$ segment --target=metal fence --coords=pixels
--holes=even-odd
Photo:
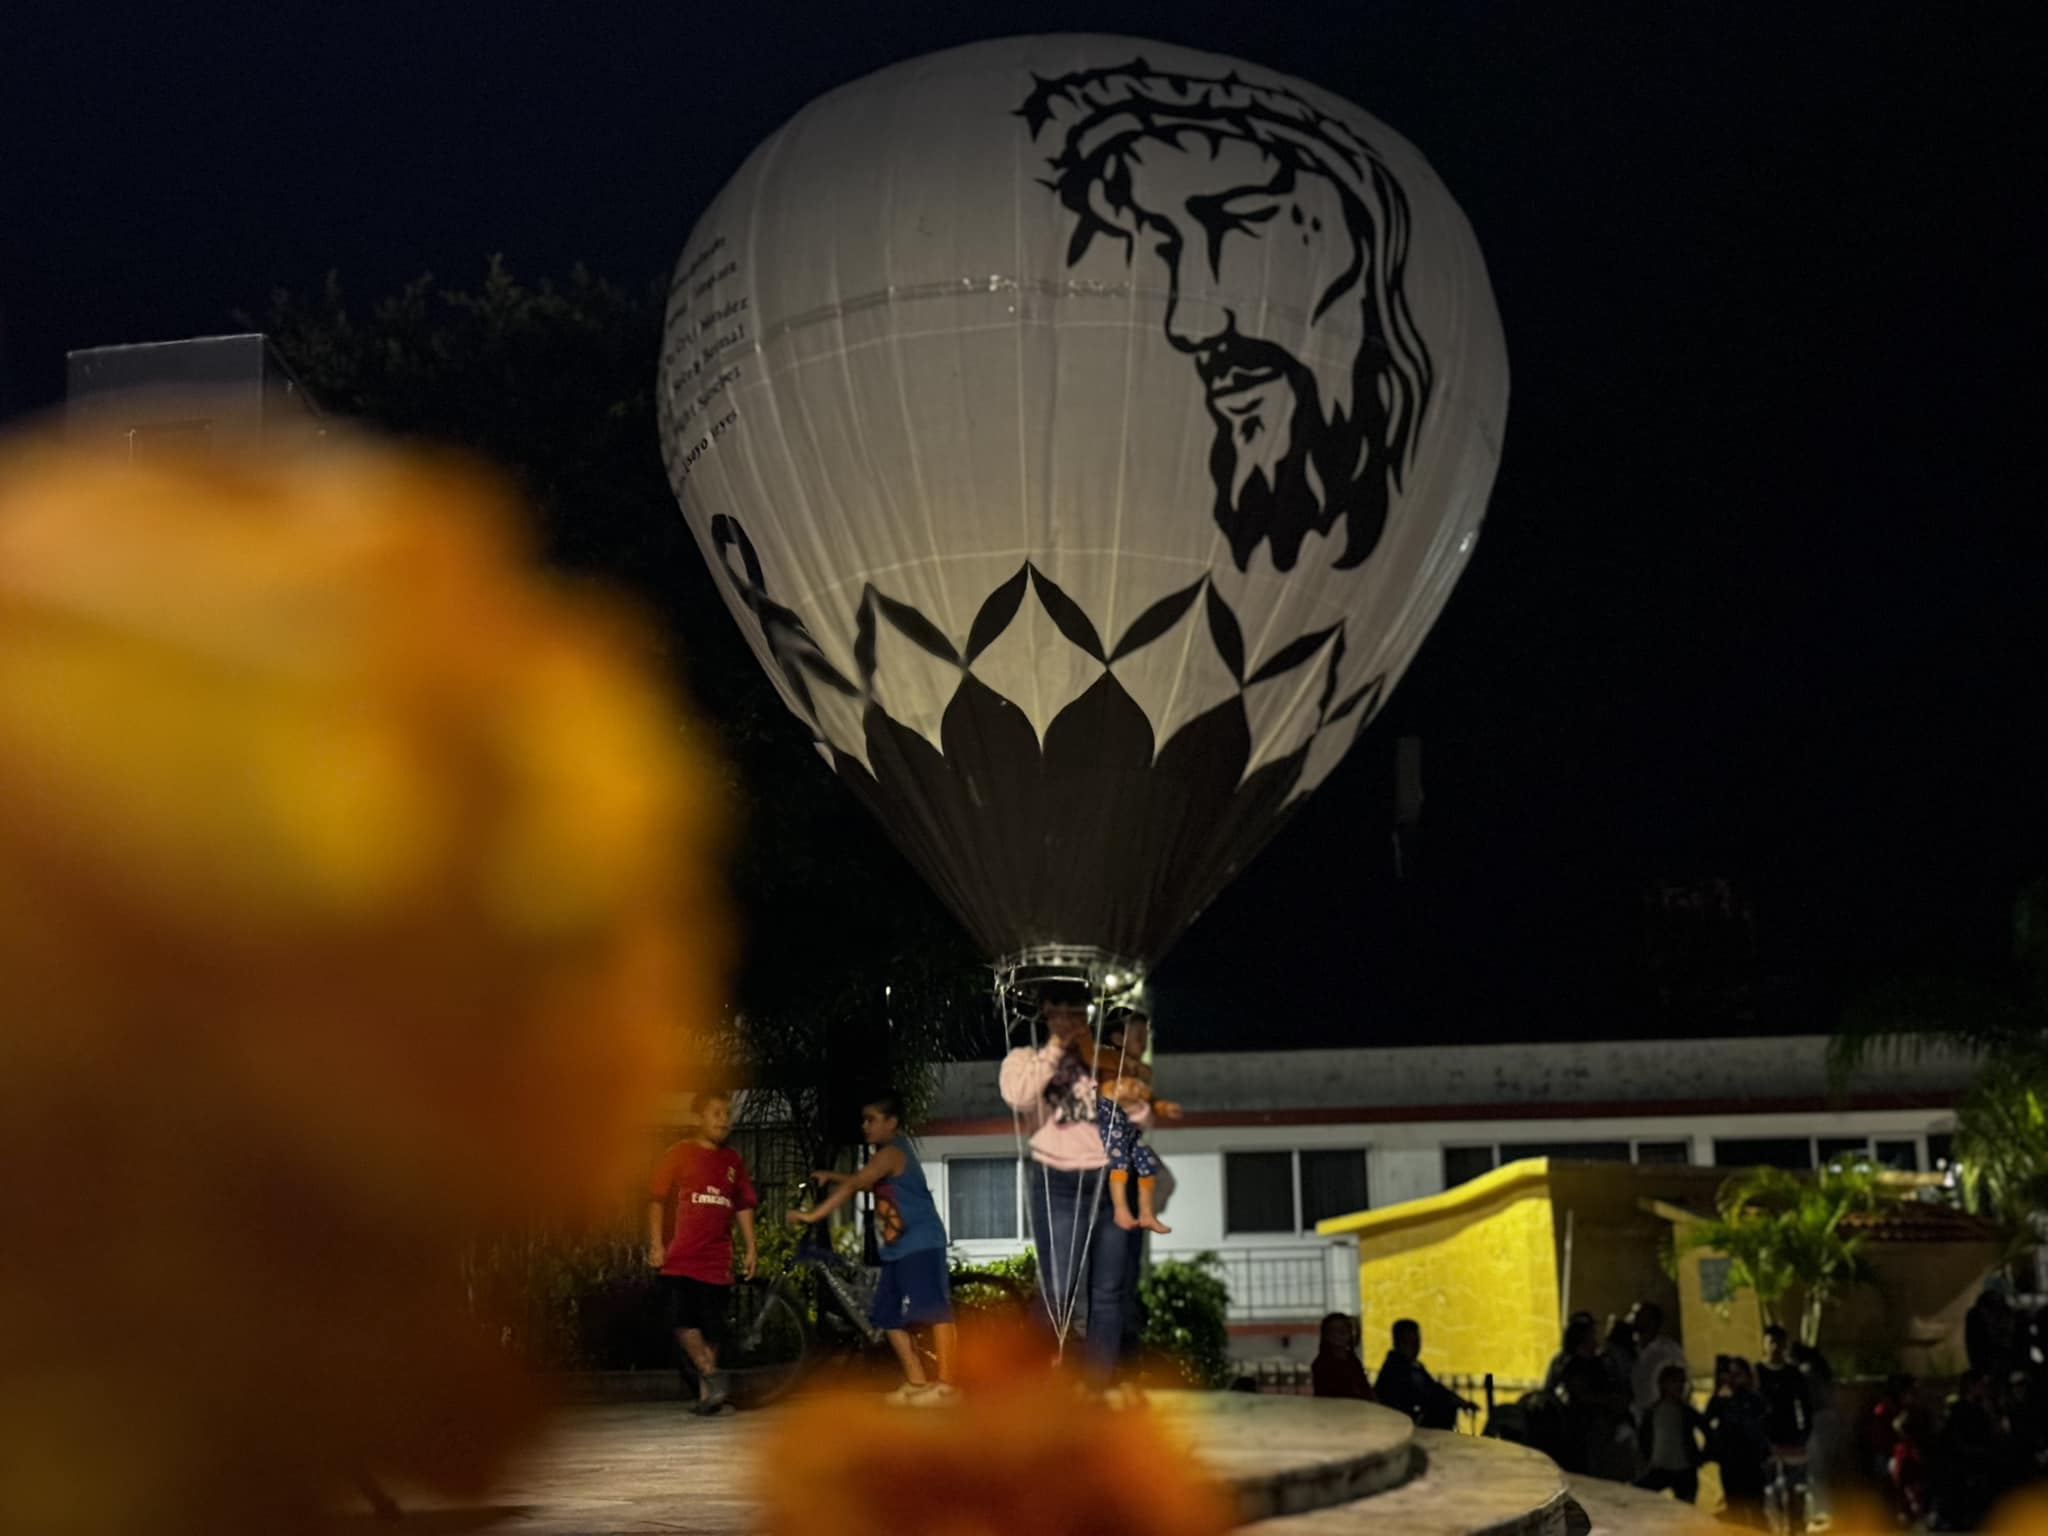
[[[1355,1311],[1355,1281],[1350,1295],[1333,1279],[1331,1249],[1324,1245],[1299,1245],[1288,1247],[1224,1249],[1218,1255],[1230,1296],[1229,1318],[1233,1321],[1316,1319],[1331,1311]]]

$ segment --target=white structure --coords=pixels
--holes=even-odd
[[[1830,1093],[1824,1036],[1161,1055],[1157,1090],[1185,1106],[1185,1119],[1151,1138],[1173,1181],[1161,1214],[1174,1231],[1151,1240],[1154,1260],[1212,1250],[1225,1259],[1242,1355],[1278,1348],[1306,1360],[1322,1313],[1357,1310],[1351,1242],[1334,1246],[1314,1233],[1318,1219],[1434,1194],[1503,1162],[1532,1155],[1739,1167],[1763,1163],[1803,1168],[1851,1151],[1903,1169],[1933,1170],[1946,1161],[1954,1098],[1970,1077],[1969,1060],[1949,1053],[1866,1068],[1840,1098]],[[950,1064],[921,1147],[958,1254],[968,1260],[1018,1252],[1027,1244],[1017,1128],[996,1092],[996,1062]]]

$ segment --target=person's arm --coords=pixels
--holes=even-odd
[[[884,1178],[903,1171],[907,1165],[900,1148],[890,1146],[881,1150],[858,1171],[837,1181],[829,1194],[809,1211],[790,1211],[790,1221],[801,1224],[815,1224],[859,1193],[872,1187]]]
[[[675,1191],[675,1165],[676,1149],[672,1147],[664,1154],[648,1184],[647,1261],[650,1267],[658,1269],[666,1262],[665,1222],[669,1200]]]
[[[737,1221],[743,1240],[742,1270],[744,1279],[752,1280],[756,1275],[758,1264],[755,1213],[751,1206],[737,1211]]]
[[[650,1267],[659,1268],[666,1262],[666,1246],[664,1242],[665,1201],[651,1198],[648,1205],[646,1258]]]
[[[1041,1047],[1019,1047],[1010,1051],[1003,1061],[999,1074],[999,1089],[1004,1102],[1016,1110],[1029,1110],[1037,1107],[1061,1060],[1068,1048],[1067,1042],[1054,1040]]]

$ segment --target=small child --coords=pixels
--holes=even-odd
[[[758,1202],[741,1154],[726,1144],[731,1128],[731,1103],[723,1094],[705,1099],[698,1134],[667,1149],[649,1188],[647,1262],[656,1269],[667,1298],[671,1327],[698,1377],[699,1400],[692,1411],[703,1415],[716,1414],[728,1401],[717,1363],[717,1351],[733,1279],[731,1232],[736,1221],[744,1242],[744,1275],[752,1280],[758,1262],[753,1208]],[[672,1208],[672,1236],[664,1241]]]
[[[950,1297],[946,1234],[915,1149],[903,1130],[904,1106],[898,1094],[886,1093],[863,1107],[862,1136],[875,1153],[856,1174],[816,1171],[811,1177],[831,1191],[810,1210],[789,1212],[792,1223],[816,1224],[863,1189],[875,1190],[876,1226],[882,1261],[880,1282],[870,1311],[870,1323],[885,1331],[907,1378],[886,1400],[898,1405],[935,1406],[951,1402],[957,1339]],[[939,1381],[928,1381],[911,1329],[923,1325],[932,1329]]]
[[[1154,1206],[1159,1159],[1146,1142],[1131,1115],[1142,1106],[1158,1118],[1179,1118],[1179,1105],[1152,1097],[1152,1071],[1143,1061],[1149,1041],[1149,1017],[1136,1009],[1118,1008],[1106,1019],[1102,1043],[1094,1053],[1093,1067],[1097,1081],[1097,1127],[1107,1156],[1113,1215],[1118,1227],[1167,1234],[1172,1230],[1155,1215]],[[1138,1176],[1138,1211],[1132,1215],[1128,1187],[1133,1170]]]

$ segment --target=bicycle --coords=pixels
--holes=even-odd
[[[736,1405],[760,1408],[780,1399],[802,1382],[830,1368],[845,1372],[893,1367],[894,1357],[883,1332],[868,1321],[880,1270],[839,1255],[821,1230],[813,1227],[799,1240],[789,1273],[775,1279],[743,1281],[732,1286],[720,1355],[720,1374],[727,1376]],[[1008,1276],[980,1270],[959,1270],[951,1276],[956,1305],[963,1311],[1024,1307],[1029,1300],[1022,1286]],[[920,1336],[919,1351],[933,1365],[937,1359]],[[694,1377],[685,1363],[685,1378],[694,1394]]]

